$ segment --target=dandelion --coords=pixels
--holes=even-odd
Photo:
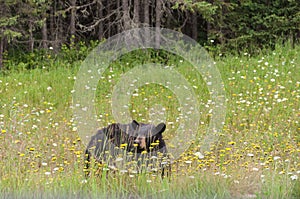
[[[123,148],[127,146],[127,143],[124,143],[120,145],[121,149],[123,146]]]

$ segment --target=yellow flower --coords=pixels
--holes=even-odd
[[[22,141],[18,140],[15,140],[15,144],[20,143]]]
[[[124,143],[119,146],[121,147],[126,147],[127,145],[127,143]]]
[[[6,132],[7,131],[3,129],[2,131],[1,129],[2,134],[5,134]]]

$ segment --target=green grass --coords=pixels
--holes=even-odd
[[[225,125],[217,143],[200,159],[194,154],[201,149],[199,142],[205,132],[210,118],[209,107],[209,95],[204,81],[189,64],[177,58],[172,60],[167,64],[176,68],[192,85],[199,101],[200,113],[199,139],[196,139],[191,148],[187,151],[173,164],[171,179],[163,179],[150,173],[135,175],[108,172],[107,176],[99,177],[92,175],[86,182],[83,171],[85,146],[77,134],[73,116],[72,93],[78,66],[70,67],[57,66],[53,69],[42,69],[42,67],[28,71],[11,72],[0,75],[0,196],[5,197],[36,198],[46,197],[87,198],[127,197],[138,198],[299,198],[300,152],[300,45],[293,49],[278,46],[276,50],[267,54],[252,57],[247,54],[216,59],[216,62],[225,84],[227,99],[227,113]],[[180,113],[177,109],[179,103],[174,93],[161,85],[149,84],[139,88],[131,98],[130,110],[133,118],[147,123],[151,118],[149,111],[157,102],[164,107],[167,124],[166,139],[171,139],[180,122]],[[96,106],[100,128],[115,121],[111,113],[111,93],[120,76],[139,63],[129,56],[111,65],[110,69],[106,71],[98,85]]]

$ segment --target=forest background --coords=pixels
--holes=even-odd
[[[231,0],[204,1],[200,0],[119,0],[112,1],[106,0],[70,0],[66,1],[58,0],[24,0],[20,1],[10,0],[1,0],[0,15],[0,68],[34,68],[35,64],[32,60],[34,53],[52,50],[55,55],[63,49],[82,46],[89,47],[95,41],[102,41],[127,29],[151,26],[166,28],[182,32],[197,41],[215,55],[240,52],[257,53],[266,48],[274,48],[277,43],[291,42],[292,47],[298,42],[300,37],[300,2],[295,0],[245,0],[241,1]],[[73,57],[68,56],[70,60],[84,58],[79,56]]]

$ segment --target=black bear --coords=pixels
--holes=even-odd
[[[158,124],[157,126],[150,124],[139,123],[136,130],[133,135],[135,139],[133,143],[138,144],[136,152],[137,156],[138,165],[144,165],[145,169],[154,171],[161,167],[162,171],[162,177],[164,177],[165,168],[168,167],[168,174],[171,168],[170,165],[170,160],[168,154],[167,147],[162,135],[166,128],[166,125],[163,123]],[[141,171],[144,168],[140,168]]]
[[[115,123],[97,131],[97,132],[91,139],[86,149],[85,154],[86,157],[85,162],[86,163],[85,167],[87,170],[86,174],[89,175],[88,169],[90,164],[91,156],[95,158],[97,162],[104,163],[113,166],[118,158],[123,160],[123,158],[119,158],[122,153],[131,154],[126,157],[125,161],[129,162],[133,160],[137,163],[138,170],[142,170],[141,168],[143,167],[149,170],[148,165],[154,166],[159,164],[159,166],[162,170],[162,178],[164,175],[165,167],[169,165],[166,145],[162,135],[166,128],[166,124],[161,123],[156,126],[152,124],[139,123],[134,120],[128,124],[123,124]]]

